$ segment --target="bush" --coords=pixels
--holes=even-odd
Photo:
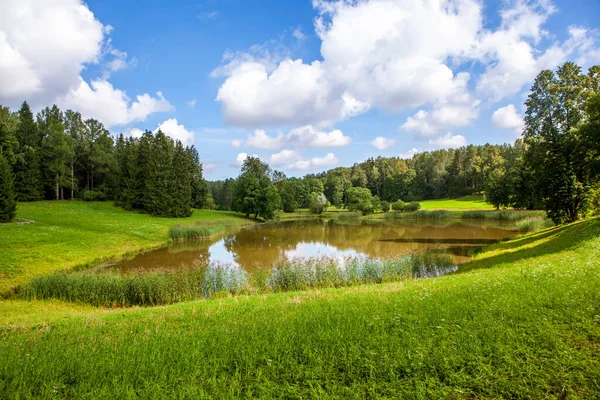
[[[392,204],[392,209],[395,211],[404,211],[406,205],[405,204],[402,200],[399,200]]]
[[[413,201],[414,202],[410,202],[406,207],[405,205],[405,211],[417,211],[421,208],[421,204],[419,202]]]
[[[82,197],[84,201],[105,201],[107,200],[107,196],[104,192],[98,191],[89,190],[85,190]]]
[[[381,210],[385,213],[390,211],[390,203],[386,201],[382,201],[381,204]]]

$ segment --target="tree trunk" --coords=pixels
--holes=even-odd
[[[59,200],[59,176],[57,172],[56,177],[56,200]]]

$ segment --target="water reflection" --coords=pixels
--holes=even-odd
[[[149,252],[118,264],[116,267],[124,272],[162,268],[185,268],[198,264],[203,265],[214,262],[238,265],[248,270],[271,264],[289,258],[326,256],[331,257],[361,256],[374,257],[391,257],[431,249],[437,252],[450,254],[458,264],[468,261],[468,255],[471,250],[517,235],[513,225],[449,221],[438,222],[430,221],[344,221],[315,219],[311,220],[293,221],[253,226],[219,240],[177,244],[170,247]]]

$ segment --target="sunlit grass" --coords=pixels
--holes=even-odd
[[[453,210],[493,210],[494,208],[490,203],[486,203],[483,195],[471,195],[455,199],[433,200],[426,200],[421,202],[421,210],[434,210],[438,209]]]
[[[600,394],[600,291],[600,223],[597,219],[553,228],[492,246],[455,274],[438,278],[336,288],[223,298],[152,308],[98,309],[57,302],[14,302],[14,308],[24,312],[3,314],[13,301],[0,301],[0,397],[82,398],[320,398],[439,398],[460,399],[507,398],[594,399]]]

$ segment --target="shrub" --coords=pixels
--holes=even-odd
[[[392,204],[392,209],[395,211],[404,211],[406,205],[405,204],[402,200],[399,200]]]
[[[413,201],[406,205],[405,207],[405,211],[417,211],[421,208],[421,204],[419,202]]]
[[[107,196],[104,192],[91,190],[85,190],[83,193],[82,197],[84,201],[105,201],[107,200]]]
[[[381,210],[385,213],[390,211],[390,203],[386,201],[382,201],[381,204]]]

